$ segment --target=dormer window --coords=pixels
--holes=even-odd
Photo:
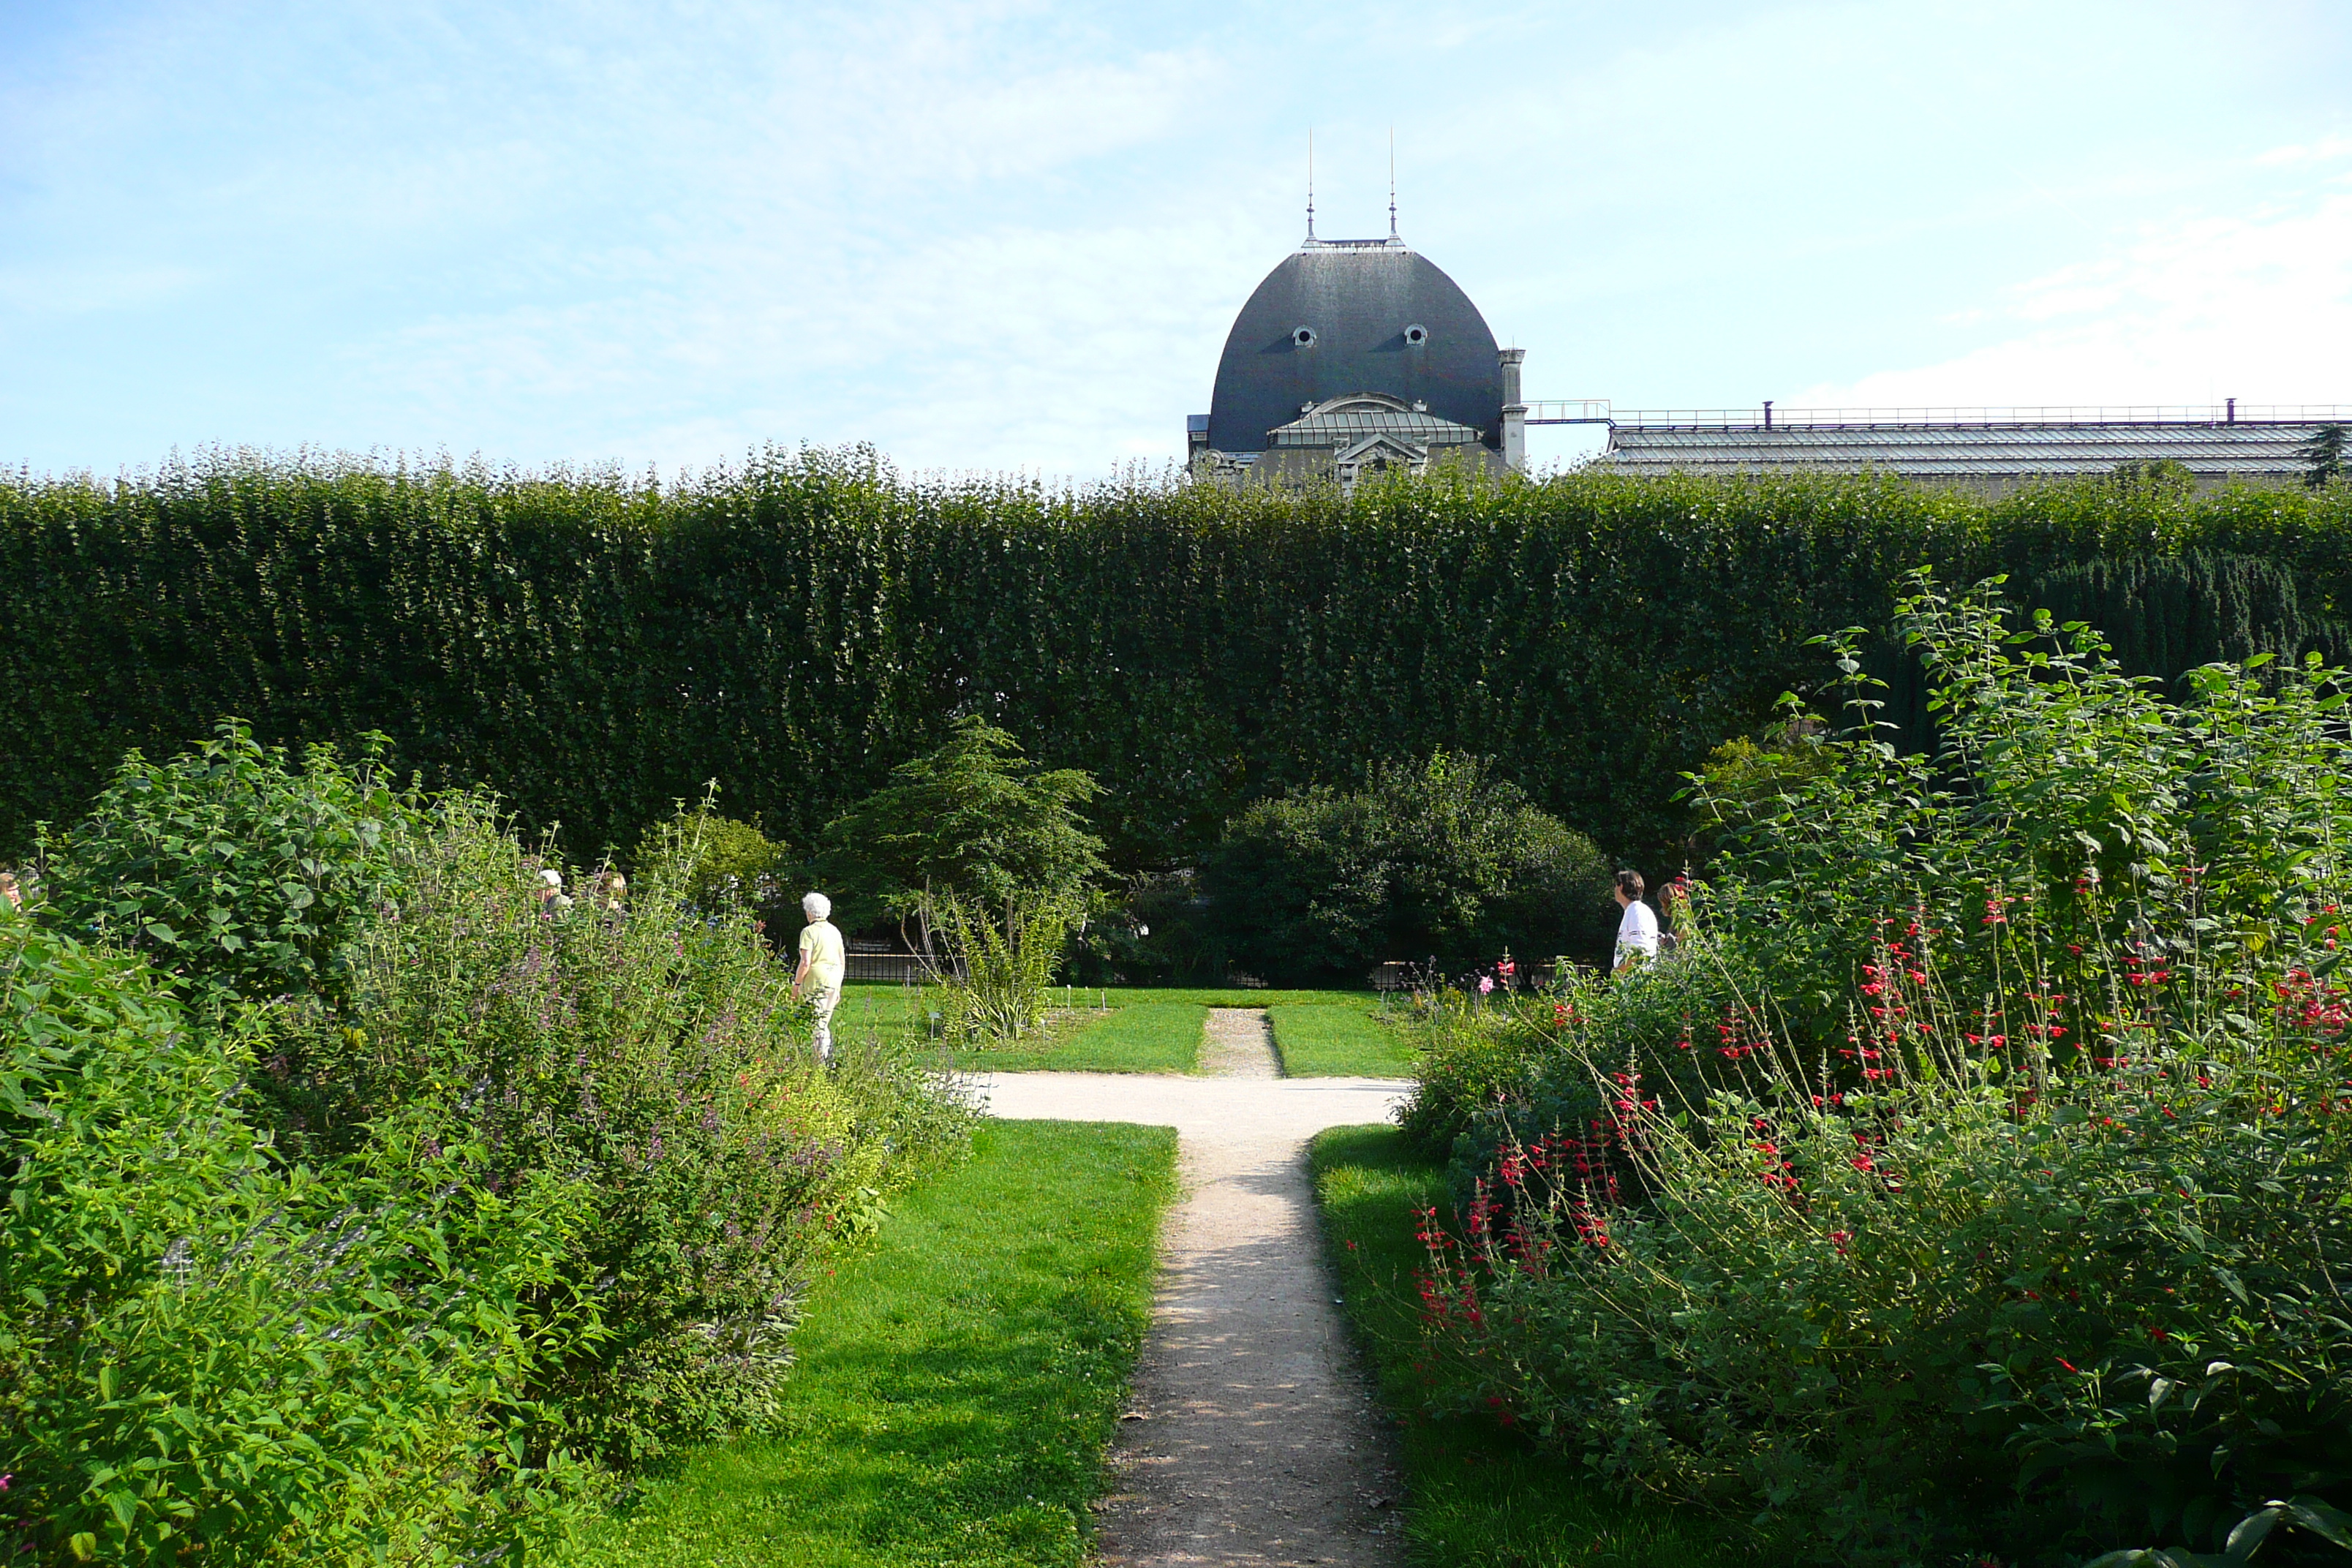
[[[1424,326],[1418,324],[1407,326],[1403,334],[1404,340],[1408,345],[1419,347],[1426,342],[1429,335],[1428,331]]]
[[[1296,328],[1291,334],[1291,340],[1295,346],[1301,349],[1313,347],[1317,341],[1317,335],[1312,328],[1302,325]]]

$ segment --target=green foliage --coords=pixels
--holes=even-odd
[[[1696,780],[1693,858],[1703,859],[1723,835],[1740,829],[1759,815],[1770,813],[1790,790],[1822,773],[1828,765],[1818,724],[1801,721],[1770,728],[1761,742],[1738,736],[1711,750]]]
[[[948,1040],[961,1046],[1017,1041],[1042,1026],[1048,1003],[1047,991],[1077,915],[1076,900],[1066,894],[1009,895],[998,909],[934,889],[919,894],[919,924],[924,934],[924,955]]]
[[[2337,665],[2352,658],[2352,645],[2340,605],[2315,595],[2296,567],[2274,558],[2192,551],[2175,556],[2096,561],[2044,574],[2022,589],[2060,625],[2082,621],[2099,630],[2112,658],[2126,672],[2158,675],[2186,696],[2188,673],[2212,663],[2269,656],[2293,663],[2314,651]]]
[[[2111,480],[2121,487],[2144,486],[2187,489],[2196,482],[2193,471],[2177,459],[2143,458],[2118,463],[2110,472]]]
[[[1090,1506],[1106,1489],[1105,1452],[1127,1401],[1128,1375],[1150,1323],[1160,1216],[1176,1188],[1171,1130],[1120,1124],[989,1121],[975,1131],[970,1162],[908,1194],[868,1249],[814,1282],[777,1436],[698,1451],[673,1476],[651,1481],[634,1508],[590,1531],[580,1563],[621,1568],[769,1568],[783,1563],[838,1568],[1075,1568],[1090,1560]]]
[[[1750,816],[1694,903],[1675,956],[1627,983],[1445,1023],[1475,1044],[1437,1044],[1415,1117],[1467,1166],[1466,1256],[1442,1242],[1433,1263],[1433,1346],[1454,1365],[1454,1397],[1489,1400],[1619,1481],[1790,1520],[1837,1562],[1947,1561],[1972,1552],[2037,1564],[2116,1546],[2221,1553],[2240,1524],[2269,1512],[2270,1561],[2325,1560],[2312,1521],[2352,1500],[2352,1326],[2335,1285],[2352,1268],[2352,1155],[2337,1115],[2352,1046],[2337,963],[2352,756],[2331,679],[2315,669],[2198,671],[2182,704],[2121,673],[2084,627],[2017,629],[1988,594],[1949,599],[1923,584],[1901,625],[1924,658],[1944,750],[1906,758],[1863,729],[1824,746],[1825,767]],[[1865,722],[1874,689],[1850,650],[1839,661]]]
[[[1440,752],[1422,764],[1377,764],[1363,789],[1349,794],[1321,786],[1250,808],[1236,821],[1203,867],[1202,885],[1229,952],[1283,977],[1343,974],[1385,960],[1436,961],[1454,968],[1498,958],[1507,947],[1522,955],[1591,946],[1610,869],[1591,844],[1530,804],[1524,791],[1496,777],[1484,760]]]
[[[199,988],[257,1000],[300,992],[336,994],[344,984],[351,943],[385,887],[387,828],[410,807],[389,790],[381,773],[382,737],[374,737],[358,767],[345,767],[330,746],[310,746],[298,773],[282,749],[259,746],[246,722],[223,719],[215,738],[159,764],[131,751],[84,822],[43,850],[50,913],[70,930],[151,956]]]
[[[658,825],[640,842],[632,858],[641,878],[649,873],[666,878],[686,907],[695,910],[747,910],[773,931],[786,931],[799,900],[789,886],[790,855],[786,847],[768,839],[756,826],[718,816],[707,798],[698,811],[689,815],[681,810],[677,820]]]
[[[697,821],[673,822],[623,908],[557,910],[534,897],[541,864],[479,797],[451,795],[392,843],[399,893],[355,952],[349,1005],[306,1010],[303,1028],[269,1068],[299,1103],[317,1108],[285,1131],[296,1147],[375,1150],[390,1127],[423,1148],[462,1144],[487,1150],[478,1180],[495,1193],[562,1173],[582,1183],[553,1282],[531,1306],[530,1331],[563,1335],[571,1348],[533,1366],[525,1391],[554,1410],[567,1442],[615,1463],[643,1463],[684,1439],[761,1425],[774,1411],[802,1268],[828,1239],[872,1226],[885,1190],[961,1139],[964,1112],[925,1083],[919,1065],[878,1044],[827,1072],[808,1048],[805,1010],[742,909],[692,910],[680,894],[696,879]]]
[[[893,769],[889,784],[826,826],[816,876],[851,912],[852,927],[913,911],[928,888],[961,903],[991,907],[1039,894],[1069,901],[1105,872],[1101,841],[1087,832],[1079,810],[1100,792],[1093,778],[1076,770],[1037,771],[1024,764],[1018,742],[983,719],[958,719],[947,744]]]
[[[351,1562],[474,1563],[561,1533],[570,1466],[532,1456],[536,1412],[512,1398],[520,1367],[568,1337],[560,1324],[534,1344],[520,1337],[526,1299],[550,1284],[561,1249],[571,1178],[546,1174],[493,1195],[466,1180],[476,1150],[454,1148],[320,1174],[272,1163],[265,1139],[232,1108],[261,1034],[250,1016],[208,1037],[139,958],[79,944],[0,905],[0,1546],[49,1562]]]
[[[961,1147],[971,1118],[959,1095],[895,1044],[847,1048],[828,1073],[809,1061],[804,1012],[742,909],[688,906],[703,824],[681,817],[656,839],[642,886],[627,899],[541,900],[543,866],[484,796],[394,800],[318,752],[301,775],[234,730],[194,756],[129,767],[107,807],[58,855],[59,897],[0,911],[0,1542],[58,1562],[517,1563],[564,1531],[598,1461],[638,1467],[686,1439],[773,1424],[797,1299],[818,1250],[873,1227],[889,1189]],[[80,942],[64,928],[122,930],[124,910],[96,900],[108,867],[120,868],[131,911],[206,910],[215,931],[266,933],[247,945],[143,946],[182,966],[169,977],[136,951]]]
[[[2297,456],[2306,466],[2305,485],[2316,489],[2345,472],[2346,427],[2342,425],[2330,423],[2320,426],[2310,438],[2298,447]]]
[[[1340,496],[1124,483],[1063,495],[1013,482],[912,483],[860,452],[769,453],[666,490],[614,477],[419,469],[218,453],[126,480],[0,479],[0,731],[11,742],[0,786],[0,858],[23,853],[37,821],[76,817],[130,746],[166,755],[238,712],[265,743],[384,731],[402,777],[497,790],[534,836],[555,826],[584,855],[628,843],[715,777],[730,811],[801,850],[907,761],[942,745],[951,713],[984,715],[1048,769],[1082,768],[1106,786],[1090,824],[1122,872],[1190,864],[1244,805],[1316,784],[1353,784],[1368,763],[1455,751],[1488,755],[1545,810],[1644,868],[1675,866],[1686,828],[1674,785],[1727,735],[1758,733],[1780,692],[1820,683],[1808,637],[1847,625],[1886,626],[1904,571],[1929,561],[1953,581],[2202,552],[2269,559],[2301,584],[2305,615],[2340,620],[2352,601],[2352,489],[2180,490],[2092,480],[1989,500],[1869,478],[1641,479],[1579,474],[1538,483],[1386,482]]]

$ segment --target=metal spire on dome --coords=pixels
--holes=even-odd
[[[1399,239],[1396,196],[1395,155],[1395,142],[1393,125],[1390,132],[1390,186],[1389,215],[1391,218],[1391,240]]]
[[[1311,125],[1307,133],[1307,241],[1311,244],[1315,241],[1313,190],[1313,143]]]

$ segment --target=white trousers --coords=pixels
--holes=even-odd
[[[814,1010],[814,1042],[818,1060],[829,1063],[833,1051],[832,1018],[842,996],[839,987],[817,987],[809,993]]]

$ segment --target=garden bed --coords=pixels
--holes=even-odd
[[[1759,1560],[1711,1517],[1612,1494],[1570,1460],[1538,1449],[1488,1417],[1430,1415],[1416,1278],[1427,1256],[1419,1237],[1424,1210],[1446,1204],[1444,1165],[1415,1156],[1393,1127],[1335,1127],[1315,1139],[1308,1152],[1318,1207],[1350,1323],[1376,1371],[1384,1404],[1398,1421],[1407,1477],[1407,1531],[1415,1561],[1454,1568],[1711,1568]]]

